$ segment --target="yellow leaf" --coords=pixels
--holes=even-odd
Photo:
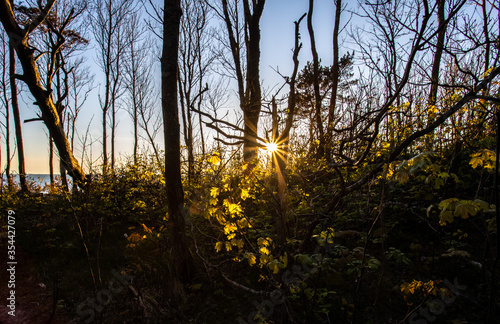
[[[218,222],[222,225],[225,225],[227,223],[226,219],[225,219],[223,214],[218,210],[217,210],[216,214],[216,218]]]
[[[249,265],[252,266],[255,264],[256,264],[256,256],[252,253],[248,253],[246,258],[247,258]]]
[[[229,224],[226,224],[224,228],[224,232],[226,235],[236,231],[237,229],[237,228],[236,224],[232,223],[227,223]]]
[[[269,255],[270,252],[269,251],[267,247],[261,247],[259,250],[260,253],[262,254]]]
[[[225,205],[230,215],[234,217],[234,215],[239,215],[242,213],[242,209],[240,205],[238,204],[231,203],[228,199],[225,199],[223,204]]]
[[[217,242],[215,246],[216,252],[219,252],[221,249],[223,245],[223,242]]]
[[[259,239],[258,237],[257,244],[260,246],[269,246],[269,241],[268,241],[264,238],[260,237]]]
[[[215,153],[210,157],[209,162],[213,165],[217,165],[219,164],[221,160],[218,155],[218,153]]]
[[[242,200],[246,200],[249,196],[249,191],[246,189],[242,189],[241,192],[240,196]]]
[[[217,198],[220,192],[220,188],[216,187],[212,187],[210,190],[210,194],[213,198]]]

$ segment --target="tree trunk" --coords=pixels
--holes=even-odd
[[[111,125],[111,169],[112,171],[115,167],[115,148],[116,128],[116,100],[115,96],[113,96],[112,101],[112,107],[111,114],[112,112],[111,120],[112,118]]]
[[[10,74],[11,96],[12,105],[15,127],[16,139],[18,155],[18,163],[19,179],[22,192],[28,192],[28,189],[26,181],[25,160],[22,133],[20,114],[19,109],[17,97],[17,86],[15,78],[15,58],[14,49],[11,44],[9,47],[10,65]],[[10,160],[10,156],[6,157]]]
[[[315,117],[316,125],[319,135],[319,143],[316,154],[318,158],[324,157],[325,153],[325,143],[324,132],[321,115],[322,105],[322,100],[320,92],[319,77],[319,61],[318,54],[316,48],[314,32],[312,24],[312,20],[314,0],[309,0],[309,7],[307,21],[307,25],[311,43],[311,50],[313,58],[313,81],[315,101]]]
[[[305,16],[305,13],[298,21],[294,22],[295,26],[295,44],[293,54],[294,69],[288,82],[290,89],[288,101],[287,116],[284,131],[278,137],[278,127],[277,108],[273,97],[273,139],[278,146],[278,150],[274,156],[276,160],[278,191],[278,199],[280,206],[280,212],[276,222],[278,226],[277,230],[278,234],[278,242],[282,247],[285,243],[289,233],[288,222],[288,218],[286,202],[287,190],[286,184],[288,155],[289,153],[289,143],[290,131],[292,126],[295,113],[296,95],[295,87],[299,64],[298,55],[302,46],[299,40],[300,39],[299,32],[300,23]]]
[[[102,138],[103,144],[103,174],[107,174],[108,165],[107,146],[107,109],[103,109],[102,112],[103,112],[102,117],[103,121],[102,124],[103,140]]]
[[[428,108],[434,110],[437,101],[437,97],[439,78],[440,64],[444,46],[444,42],[446,31],[446,23],[444,11],[445,7],[445,0],[436,0],[438,8],[437,10],[438,22],[438,33],[437,38],[436,49],[433,60],[431,75],[431,87],[428,100]],[[427,150],[432,150],[433,142],[433,132],[430,132],[425,139],[425,145]],[[430,118],[430,112],[427,118],[427,123],[431,123],[432,121]]]
[[[175,275],[181,282],[187,282],[192,279],[194,272],[193,261],[188,249],[185,232],[184,205],[184,195],[182,185],[180,169],[180,128],[178,114],[177,89],[177,72],[180,18],[182,13],[180,6],[180,0],[164,0],[163,45],[161,61],[162,105],[164,128],[165,154],[165,176],[167,200],[169,213],[168,217],[170,225]]]
[[[0,0],[0,19],[5,29],[21,63],[23,70],[23,75],[18,77],[26,83],[29,89],[41,111],[43,119],[50,133],[59,152],[59,155],[65,164],[70,174],[76,182],[83,184],[86,179],[85,174],[72,152],[62,124],[60,119],[51,94],[43,88],[40,81],[40,77],[32,49],[28,45],[28,33],[34,29],[43,21],[53,5],[55,1],[48,1],[40,16],[24,29],[20,28],[15,19],[12,6],[8,0]]]
[[[342,9],[342,0],[336,0],[335,3],[336,8],[335,17],[334,29],[333,34],[333,54],[332,77],[332,89],[329,109],[328,116],[328,122],[325,147],[325,155],[328,160],[330,160],[331,143],[333,135],[333,126],[335,117],[335,113],[337,102],[337,98],[339,78],[339,40],[340,20]]]
[[[286,242],[286,237],[288,237],[288,228],[286,220],[287,219],[285,201],[287,190],[284,176],[285,176],[284,164],[280,162],[282,155],[281,149],[278,145],[278,149],[272,153],[272,172],[276,174],[277,186],[277,191],[278,209],[275,218],[275,223],[279,246],[283,247]],[[272,97],[272,143],[278,143],[278,115],[275,97]]]
[[[249,100],[247,105],[244,110],[244,137],[243,156],[245,162],[252,162],[257,156],[258,144],[256,139],[258,132],[258,124],[261,108],[260,67],[259,69],[260,59],[260,21],[265,1],[260,1],[254,5],[252,14],[250,11],[248,0],[244,0],[245,22],[248,27],[247,50],[247,91]]]
[[[10,190],[12,187],[12,181],[10,173],[11,167],[11,162],[10,155],[11,157],[10,142],[10,108],[9,99],[7,95],[7,80],[6,76],[7,56],[6,52],[7,48],[4,42],[3,47],[3,61],[2,80],[3,100],[4,98],[6,112],[5,113],[5,131],[6,153],[6,165],[5,172],[7,179],[7,185]]]
[[[440,64],[444,46],[444,42],[446,31],[446,22],[444,13],[445,5],[445,0],[437,0],[438,9],[437,13],[438,17],[438,33],[437,37],[436,50],[434,56],[432,67],[431,78],[431,88],[428,100],[428,104],[432,106],[436,105],[439,77]]]
[[[50,186],[53,187],[55,183],[54,177],[53,158],[54,160],[53,145],[53,140],[49,133],[49,170]]]

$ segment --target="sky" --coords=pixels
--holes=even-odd
[[[276,73],[275,69],[279,70],[282,75],[290,75],[293,67],[292,56],[292,51],[294,44],[294,21],[298,20],[308,9],[308,0],[267,0],[264,9],[261,21],[261,77],[263,89],[276,89],[283,84],[283,78]],[[49,172],[48,159],[48,143],[47,132],[43,123],[39,122],[23,124],[23,136],[26,161],[26,173],[31,174],[45,174]],[[318,53],[323,65],[330,65],[332,61],[332,36],[334,11],[333,0],[316,0],[314,9],[313,22]],[[93,147],[93,158],[97,158],[102,150],[101,138],[102,130],[102,122],[96,88],[86,105],[77,124],[82,135],[91,121],[90,130],[94,142]],[[118,115],[119,123],[117,129],[117,138],[116,142],[117,150],[122,159],[132,154],[133,133],[130,118],[126,111],[120,111]],[[301,38],[303,45],[299,58],[302,67],[312,56],[305,17],[301,24]],[[36,117],[37,107],[33,105],[33,100],[30,95],[23,94],[20,101],[21,119],[23,120]],[[95,63],[96,57],[94,49],[89,49],[84,54],[87,58],[87,63],[96,76],[95,83],[102,83],[102,74]],[[2,141],[2,171],[5,166],[6,155],[4,140]],[[228,109],[239,109],[235,100],[230,100]],[[12,170],[17,170],[17,155],[12,161]],[[11,128],[11,142],[14,143],[14,129]],[[58,173],[58,160],[54,164],[55,173]],[[76,156],[79,160],[82,152],[76,152]],[[233,95],[235,89],[228,89]]]

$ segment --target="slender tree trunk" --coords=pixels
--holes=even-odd
[[[286,237],[288,237],[288,232],[285,201],[287,190],[284,175],[285,177],[285,171],[282,167],[282,163],[280,161],[282,152],[280,147],[277,148],[279,149],[272,153],[272,171],[276,174],[278,198],[278,211],[275,217],[275,224],[277,233],[278,243],[280,247],[283,247],[286,242]],[[272,143],[278,143],[278,117],[276,99],[273,96],[272,101]]]
[[[17,86],[15,78],[15,59],[14,48],[9,44],[10,68],[10,74],[11,96],[13,113],[15,126],[16,140],[17,145],[19,178],[22,192],[28,192],[28,189],[26,181],[25,160],[22,134],[21,121],[17,97]],[[7,157],[10,159],[10,156]]]
[[[103,118],[102,126],[103,140],[102,138],[103,144],[103,174],[107,174],[108,164],[107,145],[107,109],[103,109],[102,112],[102,120]]]
[[[428,99],[428,108],[434,110],[437,101],[437,97],[439,78],[440,65],[443,52],[444,48],[444,43],[446,31],[445,8],[445,0],[436,0],[437,2],[438,30],[436,49],[434,55],[431,74],[431,87]],[[425,144],[428,150],[432,150],[433,142],[433,132],[432,132],[426,136],[425,140]],[[433,122],[430,118],[430,112],[427,118],[427,123]]]
[[[54,181],[55,183],[54,176],[54,170],[53,165],[54,155],[53,150],[54,152],[53,145],[53,140],[49,133],[49,168],[50,186],[53,187],[54,185]]]
[[[198,121],[200,129],[201,142],[202,156],[206,155],[205,154],[205,140],[204,136],[202,119],[201,114],[198,114]],[[200,91],[202,91],[203,85],[203,76],[204,76],[202,67],[201,58],[201,53],[199,54],[200,56],[198,61],[199,73],[200,74],[199,81],[199,87]],[[198,101],[198,111],[201,111],[201,107],[203,96],[203,94],[200,94]]]
[[[11,162],[10,155],[11,157],[10,142],[10,108],[9,99],[7,95],[6,67],[7,63],[6,56],[6,48],[4,44],[3,68],[2,79],[3,96],[4,98],[6,112],[5,113],[5,130],[6,152],[6,164],[5,173],[6,175],[8,188],[11,189],[12,187],[12,181],[10,173],[11,167]]]
[[[185,91],[186,111],[187,127],[187,139],[186,144],[188,152],[188,180],[190,183],[193,179],[194,169],[194,158],[193,135],[193,125],[191,111],[191,95],[190,91]]]
[[[133,118],[134,136],[133,157],[134,161],[134,165],[137,165],[138,161],[138,107],[139,103],[137,101],[136,90],[136,81],[134,76],[132,83],[133,91],[132,95],[133,97]]]
[[[444,42],[446,31],[446,23],[444,10],[445,8],[445,0],[436,0],[438,7],[437,13],[438,17],[438,31],[436,47],[433,60],[431,76],[431,87],[428,100],[428,104],[431,106],[435,106],[437,100],[437,96],[439,79],[439,73],[441,60],[444,48]]]
[[[288,81],[290,89],[288,103],[287,116],[284,129],[278,137],[278,127],[277,108],[273,97],[273,139],[278,146],[278,150],[274,156],[277,170],[276,171],[278,186],[278,199],[280,206],[280,210],[277,221],[276,219],[279,245],[284,246],[289,231],[288,224],[288,216],[286,203],[287,189],[286,185],[288,156],[289,152],[289,139],[295,113],[296,95],[295,87],[299,64],[298,57],[301,47],[299,32],[300,23],[305,16],[305,13],[298,21],[294,22],[295,26],[295,44],[292,58],[294,63],[293,73]]]
[[[114,95],[113,94],[112,103],[112,109],[111,113],[112,113],[111,119],[112,117],[111,134],[111,170],[114,170],[115,164],[115,148],[116,128],[116,99]]]
[[[314,31],[312,23],[312,19],[314,4],[314,0],[309,0],[309,7],[307,21],[307,25],[311,43],[311,50],[313,58],[313,81],[315,101],[315,117],[316,125],[319,135],[319,140],[320,142],[316,153],[318,158],[324,157],[325,153],[325,143],[324,132],[321,115],[322,105],[322,100],[320,92],[319,77],[319,61],[315,40]]]
[[[333,35],[333,54],[332,77],[332,89],[329,109],[328,116],[328,123],[325,147],[325,154],[327,159],[330,160],[331,143],[333,136],[333,129],[335,116],[335,112],[337,104],[337,98],[339,78],[339,40],[340,20],[342,9],[342,0],[336,0],[335,3],[336,8],[335,15],[335,19]]]
[[[179,32],[180,18],[182,14],[180,6],[180,0],[164,0],[163,35],[163,45],[161,61],[162,105],[164,128],[165,154],[165,177],[168,208],[169,212],[168,216],[171,230],[171,239],[175,272],[176,278],[183,282],[187,282],[191,280],[194,274],[193,261],[188,249],[185,231],[184,206],[184,197],[180,169],[180,128],[178,114],[177,89]]]
[[[6,141],[6,164],[5,173],[6,175],[8,188],[11,189],[12,187],[12,181],[10,173],[11,166],[11,162],[10,158],[11,154],[10,147],[10,114],[9,109],[10,111],[10,105],[8,105],[8,101],[4,101],[6,102],[6,121],[5,125],[6,137],[5,135]]]

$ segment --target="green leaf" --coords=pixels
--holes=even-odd
[[[459,201],[459,199],[455,198],[449,198],[451,199],[447,199],[440,202],[438,206],[439,208],[439,209],[443,210],[448,209],[449,206],[451,210],[450,204],[451,205]]]
[[[455,213],[454,213],[456,217],[460,217],[464,219],[466,219],[470,216],[472,216],[476,215],[479,210],[479,209],[475,202],[468,200],[462,200],[456,205],[455,209]]]
[[[446,225],[448,223],[452,223],[454,218],[454,215],[452,211],[447,210],[443,210],[440,214],[440,219],[439,224],[442,226]]]
[[[486,202],[482,200],[478,199],[475,199],[474,202],[478,207],[481,211],[485,212],[489,210],[490,210],[490,205]]]

